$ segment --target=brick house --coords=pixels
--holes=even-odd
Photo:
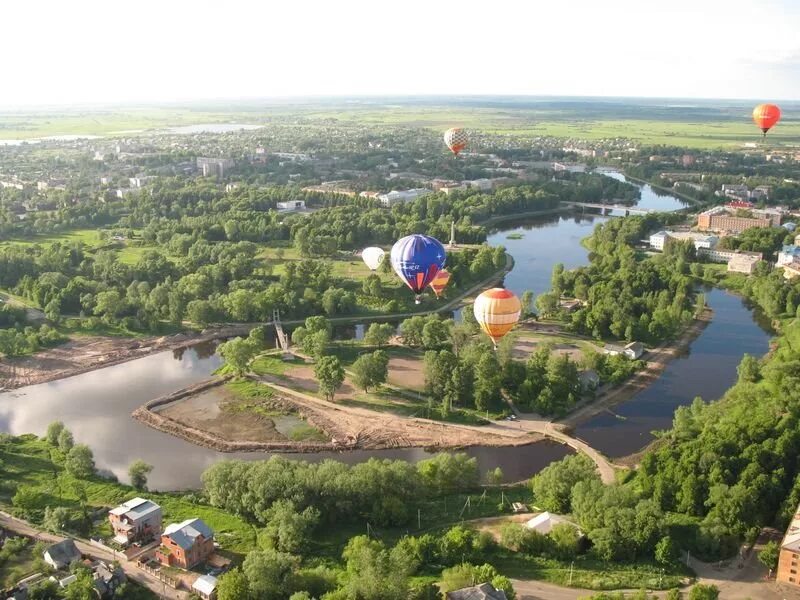
[[[213,532],[201,519],[195,518],[176,524],[170,524],[164,531],[161,538],[161,545],[156,552],[156,560],[167,566],[189,569],[207,560],[214,551]]]
[[[798,576],[798,562],[800,562],[800,506],[796,511],[781,543],[776,579],[779,582],[791,584],[796,586],[800,585],[800,576]]]
[[[160,506],[148,500],[140,498],[134,498],[113,509],[109,513],[109,519],[114,535],[114,540],[123,546],[133,542],[155,539],[160,535],[162,526],[162,512]]]

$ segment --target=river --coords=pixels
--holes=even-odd
[[[265,453],[224,454],[200,447],[152,429],[132,419],[129,413],[146,401],[207,378],[221,364],[209,344],[180,352],[165,352],[68,378],[0,394],[0,430],[15,434],[30,433],[43,434],[49,422],[62,419],[79,441],[92,447],[98,467],[127,481],[127,467],[138,457],[155,466],[149,478],[151,488],[165,490],[198,487],[202,471],[212,463],[227,458],[257,459],[269,456]],[[712,291],[706,296],[715,313],[713,321],[694,342],[688,355],[671,363],[657,383],[614,410],[625,418],[602,415],[586,423],[577,433],[609,455],[617,456],[637,450],[650,440],[649,431],[669,427],[675,407],[688,404],[698,395],[708,400],[717,398],[736,380],[735,368],[744,352],[760,355],[766,351],[769,335],[754,322],[751,311],[737,298],[721,291]],[[580,243],[604,217],[587,214],[576,216],[556,215],[526,220],[495,229],[489,237],[490,244],[504,244],[515,259],[515,268],[506,276],[505,285],[519,295],[530,288],[536,295],[548,289],[553,265],[561,261],[568,269],[587,263],[589,253]],[[508,481],[524,479],[569,452],[562,445],[546,442],[520,447],[476,447],[465,450],[477,458],[482,472],[500,465]],[[378,451],[285,455],[315,461],[331,458],[353,463],[376,457],[415,461],[430,455],[422,448]],[[643,189],[641,205],[673,211],[684,205],[678,199]]]

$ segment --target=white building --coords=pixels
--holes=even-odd
[[[191,589],[198,594],[203,600],[213,600],[216,596],[217,578],[211,575],[202,575],[196,579]]]
[[[745,255],[755,257],[756,262],[763,259],[763,253],[741,251],[737,250],[725,250],[713,248],[714,249],[701,249],[697,253],[712,262],[723,263],[729,263],[734,258],[740,255]]]
[[[421,197],[432,193],[432,191],[426,188],[416,188],[402,191],[393,190],[386,194],[380,194],[378,197],[384,207],[390,207],[396,204],[409,202]]]
[[[557,172],[584,173],[585,173],[588,167],[584,164],[569,164],[558,162],[552,162],[552,169]]]
[[[305,201],[302,200],[298,201],[283,201],[277,202],[277,209],[283,211],[305,210],[306,208]]]
[[[526,527],[545,535],[549,534],[556,525],[565,524],[571,525],[577,529],[577,525],[566,518],[562,516],[548,512],[544,512],[529,520],[526,524]]]
[[[464,182],[472,189],[477,189],[483,191],[490,191],[493,187],[493,183],[491,179],[484,178]]]
[[[152,176],[138,176],[129,178],[129,184],[131,188],[141,188],[149,182],[156,178]]]
[[[693,240],[695,249],[699,251],[703,249],[713,249],[716,245],[718,241],[718,237],[696,232],[672,231],[668,231],[662,230],[650,236],[649,241],[651,247],[660,251],[663,251],[668,239],[681,240]]]
[[[793,245],[787,245],[782,247],[782,251],[778,253],[777,266],[783,266],[791,263],[800,258],[800,247]]]

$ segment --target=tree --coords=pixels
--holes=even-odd
[[[357,598],[361,600],[408,600],[410,567],[402,548],[389,551],[380,541],[372,540],[365,536],[355,536],[349,540],[343,552],[342,557],[346,563],[344,588],[348,598]]]
[[[775,541],[771,539],[758,554],[758,560],[766,567],[774,572],[777,568],[780,551],[780,545]]]
[[[293,572],[299,567],[299,559],[287,553],[269,549],[252,551],[248,554],[243,563],[242,569],[248,580],[251,595],[260,600],[283,600],[290,595]]]
[[[92,452],[90,448],[84,444],[77,444],[68,453],[65,462],[65,467],[67,472],[74,477],[78,479],[87,479],[95,474],[95,465]]]
[[[345,378],[345,372],[337,356],[322,356],[316,363],[314,369],[315,375],[319,383],[319,390],[328,400],[332,400],[336,391],[342,384]]]
[[[674,542],[670,536],[665,536],[656,544],[654,556],[657,562],[666,565],[672,564],[676,559],[678,555],[678,549]]]
[[[423,344],[423,332],[427,321],[425,317],[419,316],[414,316],[401,322],[400,327],[400,334],[403,340],[403,343],[408,346],[419,346]]]
[[[487,482],[492,485],[498,485],[502,483],[504,476],[502,469],[499,466],[494,469],[488,470],[486,477]]]
[[[26,514],[39,506],[40,498],[39,492],[31,486],[25,485],[18,486],[14,495],[12,498],[12,505]]]
[[[319,520],[319,511],[312,507],[308,507],[301,512],[297,511],[294,504],[291,500],[281,500],[274,502],[264,515],[263,519],[268,523],[259,536],[259,541],[262,547],[275,549],[282,552],[295,553],[301,550],[307,545],[311,532]]]
[[[223,343],[219,345],[218,351],[229,367],[239,376],[243,375],[247,370],[251,361],[258,352],[256,345],[249,340],[238,337]]]
[[[689,593],[688,600],[717,600],[719,597],[719,590],[715,585],[701,584],[696,584]]]
[[[530,290],[525,290],[520,298],[521,306],[521,318],[526,318],[531,316],[533,308],[534,296],[533,292]]]
[[[61,304],[58,298],[54,297],[53,299],[49,301],[45,307],[44,311],[46,318],[54,323],[58,323],[61,318]]]
[[[422,343],[424,348],[429,349],[439,348],[449,340],[449,327],[447,322],[434,317],[428,320],[423,327],[422,332]]]
[[[548,511],[559,513],[566,513],[571,511],[571,496],[575,485],[581,481],[600,481],[594,464],[589,458],[582,454],[573,455],[566,457],[560,461],[552,463],[532,478],[531,487],[537,505]]]
[[[55,421],[48,424],[47,431],[45,437],[48,443],[52,446],[58,446],[59,436],[65,427],[64,423],[60,421]]]
[[[195,299],[189,302],[186,307],[186,317],[192,322],[203,327],[215,321],[216,315],[216,311],[210,302],[206,300]]]
[[[136,489],[142,491],[147,491],[147,482],[148,476],[152,471],[154,467],[140,459],[136,459],[129,467],[128,473],[132,486]]]
[[[58,437],[58,446],[60,451],[66,454],[74,445],[74,439],[72,434],[69,429],[64,428],[61,432]]]
[[[502,401],[501,393],[502,381],[502,371],[494,353],[486,353],[479,360],[476,366],[475,373],[475,380],[474,399],[476,408],[482,411],[497,407]]]
[[[745,353],[742,358],[737,368],[739,382],[747,382],[754,383],[758,381],[761,376],[760,362],[755,356]]]
[[[369,387],[373,387],[386,381],[388,374],[388,356],[385,351],[378,350],[373,353],[368,355],[361,355],[350,368],[353,374],[353,383],[367,392]]]
[[[573,559],[577,556],[579,549],[579,537],[578,532],[574,526],[568,523],[562,523],[554,526],[549,534],[549,536],[553,544],[553,548],[555,553],[560,559],[565,560]]]
[[[535,301],[536,307],[540,315],[544,317],[547,317],[555,313],[558,308],[559,298],[558,294],[551,292],[546,292],[538,296]]]
[[[369,346],[376,346],[381,347],[387,344],[394,333],[394,327],[387,323],[372,323],[364,334],[363,343]]]
[[[224,574],[219,578],[217,589],[217,600],[249,600],[251,596],[248,577],[237,567]]]
[[[48,505],[45,509],[42,525],[45,529],[54,533],[58,533],[64,530],[69,520],[69,512],[67,508],[63,507],[58,507],[52,508]]]

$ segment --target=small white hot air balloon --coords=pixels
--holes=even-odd
[[[362,252],[362,259],[369,269],[373,271],[377,270],[383,260],[385,255],[385,251],[378,247],[367,247]]]

